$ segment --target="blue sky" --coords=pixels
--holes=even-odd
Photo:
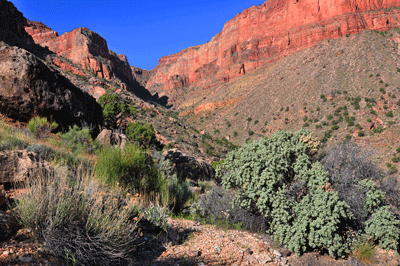
[[[125,54],[128,58],[130,64],[145,69],[153,69],[158,63],[158,59],[163,56],[172,54],[188,47],[205,43],[222,30],[224,23],[245,9],[254,5],[260,5],[266,0],[220,0],[216,1],[204,0],[200,1],[184,0],[147,0],[142,1],[128,0],[85,0],[10,0],[27,19],[42,22],[60,34],[81,27],[86,27],[98,33],[107,40],[109,48],[119,54]]]

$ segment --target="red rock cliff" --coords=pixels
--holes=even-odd
[[[148,90],[172,97],[177,88],[188,85],[208,87],[232,80],[246,74],[262,65],[294,52],[308,48],[322,40],[330,38],[339,38],[347,34],[356,34],[366,29],[379,30],[386,30],[400,25],[400,0],[269,0],[260,6],[253,6],[239,14],[225,24],[222,31],[205,44],[189,48],[175,54],[161,58],[157,67],[152,70],[152,75],[147,84]]]
[[[24,28],[32,37],[35,42],[60,56],[64,57],[83,68],[92,72],[99,77],[109,80],[115,78],[119,78],[122,82],[120,85],[126,89],[134,82],[134,77],[126,56],[122,55],[118,55],[109,49],[106,40],[96,33],[86,28],[78,28],[58,36],[57,32],[53,31],[48,27],[40,22],[28,21],[28,25]]]

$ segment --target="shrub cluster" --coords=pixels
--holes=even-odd
[[[134,206],[123,197],[122,191],[117,189],[111,190],[97,182],[92,177],[85,175],[72,179],[63,171],[59,171],[54,175],[48,175],[36,180],[29,180],[27,186],[27,192],[19,195],[15,209],[17,215],[24,226],[34,229],[35,235],[46,243],[46,248],[62,261],[74,259],[68,262],[74,265],[129,265],[132,249],[135,247],[137,222],[132,219],[135,215]]]
[[[28,122],[27,126],[29,130],[35,137],[40,138],[44,137],[45,136],[50,132],[58,127],[58,124],[54,122],[53,123],[49,123],[46,117],[34,117]]]
[[[151,147],[160,148],[161,146],[156,137],[154,128],[152,124],[148,123],[144,124],[140,122],[136,122],[138,123],[129,123],[127,128],[126,130],[126,134],[129,140],[135,143],[144,148]]]
[[[90,134],[89,128],[84,128],[80,129],[77,125],[72,126],[74,127],[70,127],[68,132],[64,133],[58,133],[58,137],[63,140],[72,153],[82,153],[80,152],[94,153],[95,151],[98,147],[98,143],[93,141]]]
[[[264,216],[269,233],[273,235],[274,239],[285,245],[297,254],[316,249],[337,257],[344,257],[348,255],[357,236],[363,235],[387,249],[397,249],[399,242],[399,220],[387,205],[399,200],[397,195],[386,188],[391,187],[383,181],[383,174],[358,147],[350,143],[344,143],[327,153],[319,163],[315,156],[319,142],[312,138],[309,131],[302,130],[295,133],[279,131],[271,137],[248,143],[236,151],[229,153],[224,163],[217,172],[217,176],[222,179],[223,187],[236,191],[233,201],[234,207],[259,212]]]
[[[145,193],[156,192],[162,192],[165,188],[165,181],[161,173],[155,166],[152,157],[149,155],[139,147],[131,144],[130,144],[125,147],[125,151],[115,147],[104,147],[97,153],[97,163],[95,168],[96,174],[109,184],[120,184],[135,192],[141,192]]]

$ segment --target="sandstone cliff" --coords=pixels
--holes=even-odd
[[[308,48],[325,39],[339,38],[348,34],[356,34],[366,29],[385,30],[396,27],[400,27],[400,0],[367,0],[268,0],[264,4],[247,9],[226,23],[222,31],[205,44],[186,49],[176,54],[163,57],[159,60],[159,65],[154,69],[151,77],[147,84],[147,88],[150,92],[170,96],[173,103],[182,93],[178,88],[188,86],[207,88],[223,83],[231,81],[283,56]]]

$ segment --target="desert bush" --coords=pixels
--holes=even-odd
[[[222,184],[228,189],[234,189],[235,193],[233,200],[234,208],[255,209],[265,217],[268,230],[275,240],[285,245],[297,254],[312,250],[318,250],[328,253],[333,256],[346,257],[351,250],[355,235],[366,233],[372,237],[384,248],[395,248],[394,242],[398,243],[398,238],[394,238],[393,234],[388,234],[388,238],[383,237],[386,232],[377,232],[378,224],[388,224],[387,228],[396,232],[400,230],[393,212],[387,209],[382,217],[386,217],[384,221],[378,221],[375,212],[383,213],[381,208],[397,200],[398,195],[388,189],[392,184],[379,185],[384,183],[384,174],[369,158],[370,153],[365,152],[355,145],[349,142],[342,143],[322,156],[321,163],[316,160],[315,155],[318,148],[318,142],[310,141],[310,132],[303,130],[295,133],[280,131],[276,133],[271,137],[248,143],[236,151],[228,154],[224,164],[217,172],[217,177],[222,178]],[[387,197],[385,189],[392,194]]]
[[[365,205],[368,196],[367,193],[377,193],[374,184],[369,182],[371,180],[381,180],[385,177],[383,171],[369,159],[373,152],[363,150],[352,142],[347,141],[342,143],[341,143],[326,153],[320,161],[329,175],[334,189],[339,192],[339,198],[347,203],[351,212],[355,217],[355,226],[359,229],[363,228],[363,225],[368,215],[368,210]]]
[[[63,140],[69,149],[74,153],[82,153],[80,152],[94,153],[95,151],[99,146],[97,142],[92,140],[89,129],[88,128],[84,128],[80,129],[77,125],[72,126],[74,127],[70,127],[68,132],[64,133],[58,133],[58,137]]]
[[[40,155],[40,157],[44,160],[50,161],[54,159],[56,155],[56,152],[51,148],[44,144],[33,144],[29,146],[25,149],[29,152],[34,152]]]
[[[28,142],[15,137],[10,137],[0,142],[0,151],[7,150],[13,150],[17,149],[18,150],[25,149],[29,146]]]
[[[381,248],[389,250],[390,249],[397,250],[399,245],[400,233],[399,224],[400,226],[400,221],[396,217],[394,213],[390,210],[389,206],[383,206],[373,212],[370,219],[366,222],[366,226],[365,230],[366,234],[373,238],[377,242]]]
[[[57,171],[55,175],[48,175],[38,179],[28,181],[26,186],[27,192],[18,196],[16,203],[15,212],[23,225],[33,229],[35,236],[45,242],[46,248],[62,262],[71,259],[69,255],[73,254],[74,265],[125,265],[129,263],[131,250],[135,247],[137,222],[132,219],[135,215],[133,206],[123,196],[123,191],[119,189],[110,190],[87,174],[73,178],[69,177],[67,171]]]
[[[175,175],[168,179],[167,184],[169,193],[170,209],[176,214],[180,212],[185,208],[185,204],[194,196],[192,191],[188,180],[179,180]]]
[[[370,240],[360,237],[359,236],[353,245],[352,252],[353,256],[357,258],[358,261],[367,265],[371,264],[372,260],[375,255],[375,247],[371,242]]]
[[[249,143],[236,151],[229,153],[223,166],[226,172],[222,179],[222,184],[228,189],[233,188],[238,190],[233,201],[235,206],[248,209],[254,206],[262,213],[269,222],[269,232],[273,234],[275,239],[289,247],[298,254],[313,249],[319,249],[328,251],[332,255],[344,256],[349,249],[347,241],[343,236],[341,229],[346,220],[351,219],[351,213],[348,212],[346,203],[340,200],[336,191],[330,191],[328,174],[319,163],[313,163],[313,156],[315,152],[315,146],[310,142],[304,142],[305,136],[311,135],[309,131],[302,130],[296,133],[281,131],[277,132],[271,137]]]
[[[151,156],[137,146],[129,144],[125,148],[125,150],[113,147],[108,148],[104,147],[98,152],[97,159],[97,163],[95,169],[97,175],[109,184],[119,184],[123,185],[129,189],[134,191],[146,193],[157,192],[162,192],[165,187],[165,181],[160,172],[154,165],[154,162]]]
[[[140,122],[136,122],[138,123],[129,123],[127,128],[126,130],[126,134],[129,140],[136,143],[140,146],[144,148],[152,146],[153,147],[159,147],[161,146],[157,139],[155,135],[155,131],[153,125],[149,123],[143,124]]]
[[[228,191],[221,187],[215,185],[211,191],[199,198],[191,207],[191,214],[199,217],[209,222],[213,220],[228,221],[232,224],[239,224],[243,227],[253,232],[265,232],[267,229],[267,220],[265,216],[259,212],[255,205],[250,208],[245,208],[233,207],[232,204],[234,198],[234,194],[232,192]]]
[[[98,99],[98,103],[102,106],[103,110],[104,124],[108,127],[115,127],[116,125],[116,116],[120,113],[127,114],[128,112],[136,114],[133,109],[129,108],[127,108],[126,104],[120,102],[118,95],[116,94],[110,95],[112,94],[105,93]]]
[[[29,130],[35,137],[40,138],[44,137],[45,136],[50,132],[58,127],[58,124],[54,122],[53,123],[49,123],[46,117],[34,117],[28,122],[27,126]]]

